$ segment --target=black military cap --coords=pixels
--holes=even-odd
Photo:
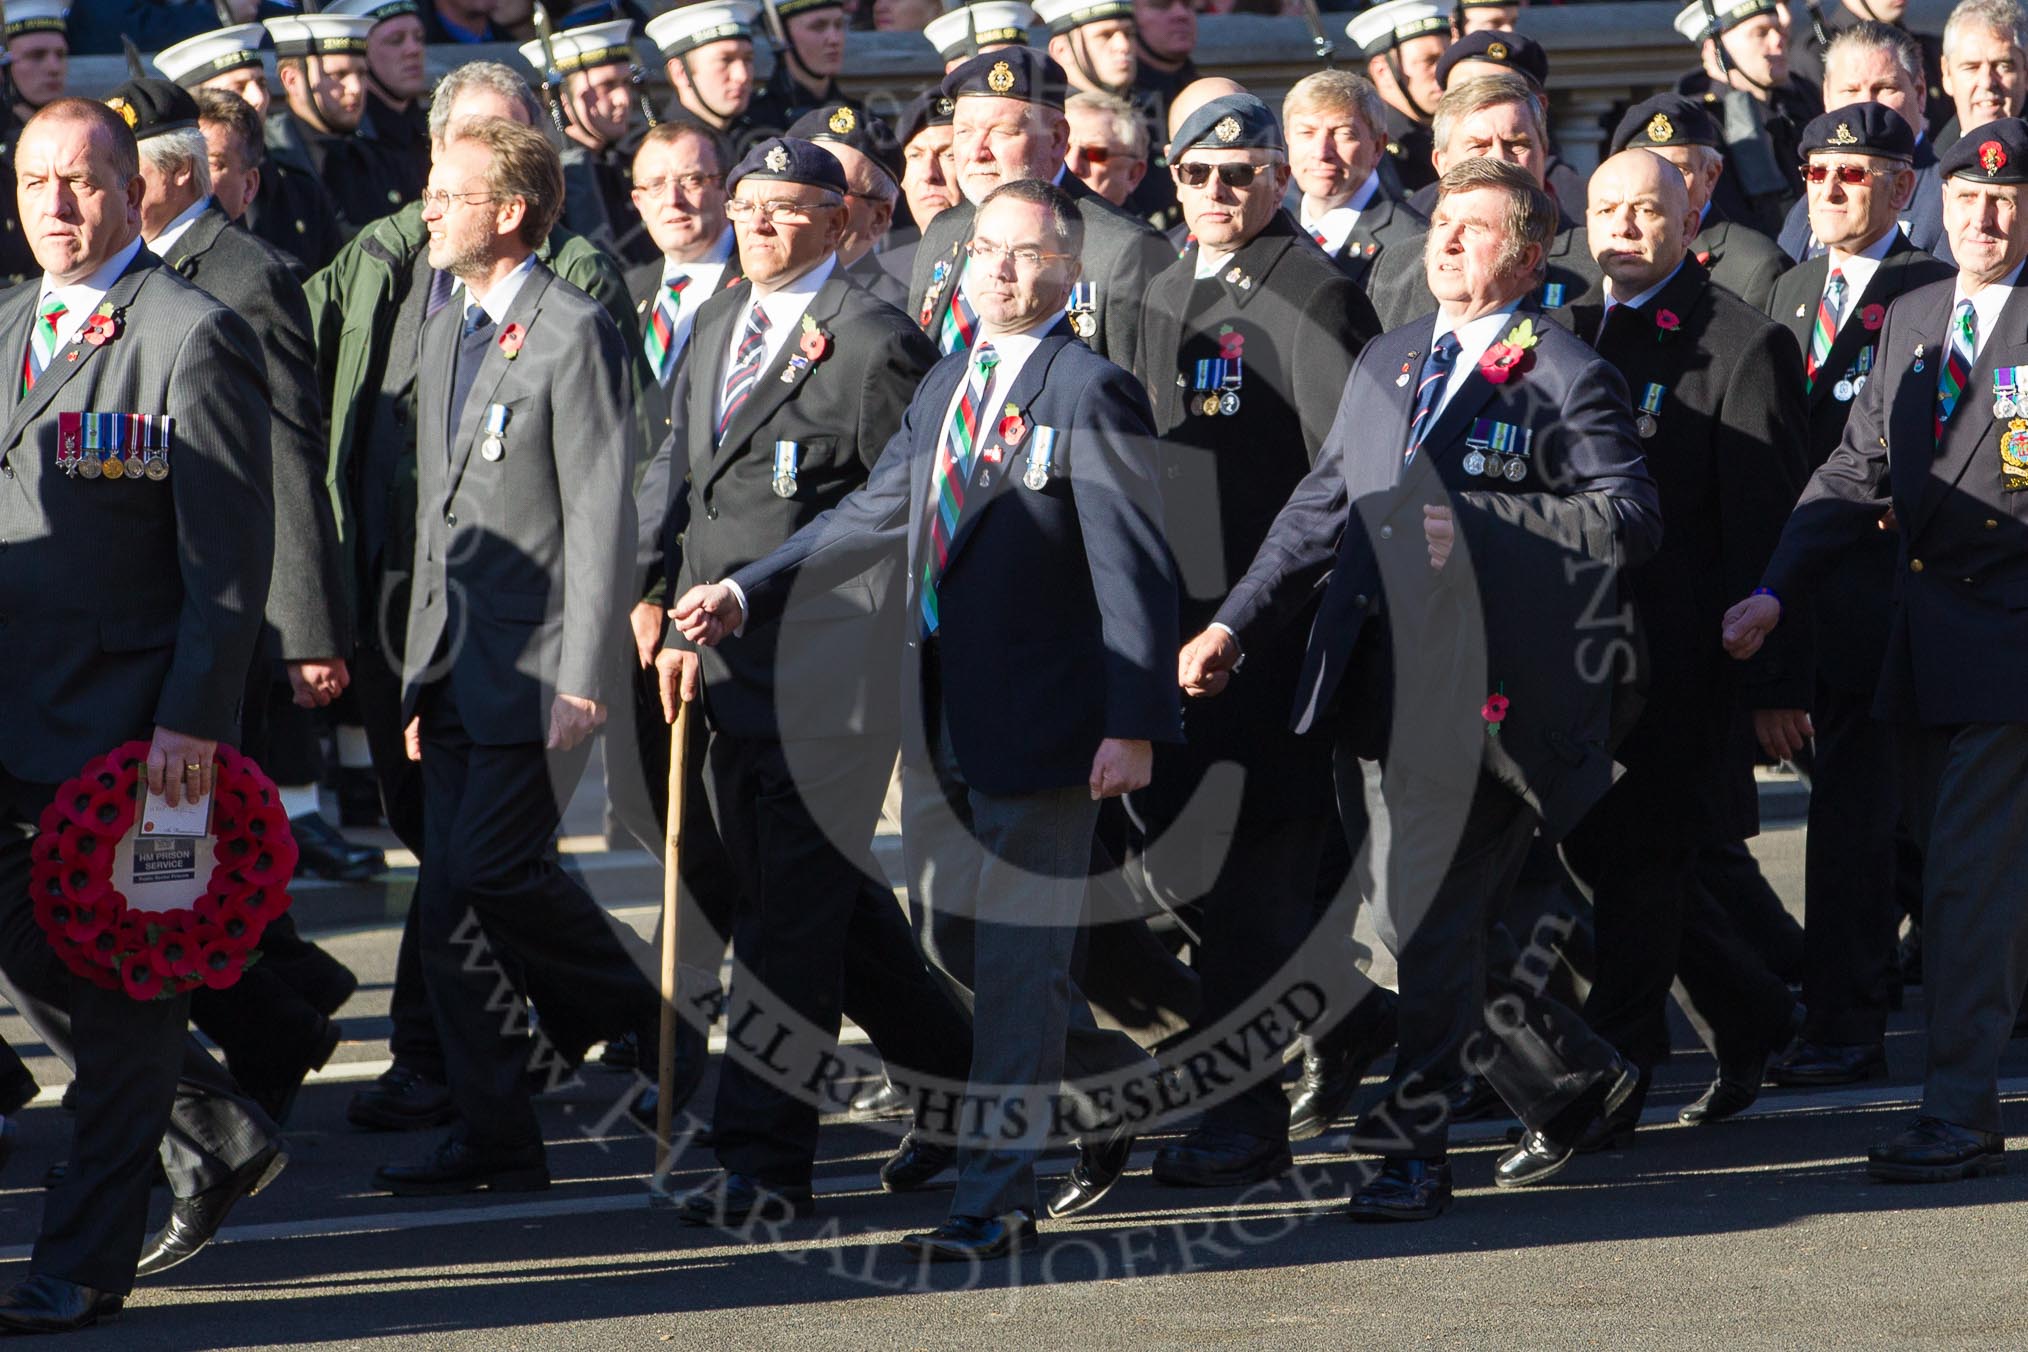
[[[125,81],[104,99],[105,105],[121,117],[132,131],[138,142],[157,135],[197,127],[199,120],[199,111],[194,95],[172,81],[148,76]]]
[[[1450,45],[1438,61],[1436,75],[1440,86],[1447,83],[1452,69],[1461,62],[1471,61],[1498,65],[1531,78],[1539,86],[1546,85],[1548,78],[1548,57],[1542,46],[1532,39],[1517,33],[1492,30],[1481,30],[1468,34]]]
[[[834,156],[809,140],[784,137],[772,137],[756,144],[734,168],[726,180],[727,191],[731,193],[744,178],[805,184],[831,190],[842,195],[848,191],[843,168]]]
[[[825,104],[799,118],[787,130],[787,136],[819,143],[829,142],[848,146],[867,156],[898,184],[902,173],[902,148],[885,120],[842,103]]]
[[[1938,174],[1943,179],[1962,176],[1993,184],[2028,184],[2028,123],[2019,118],[2003,118],[1966,131],[1938,160]]]
[[[1045,53],[1030,47],[1007,47],[980,54],[947,72],[939,91],[953,101],[968,96],[1013,98],[1062,110],[1068,94],[1068,78],[1063,68]]]
[[[1266,104],[1250,93],[1222,95],[1203,104],[1186,119],[1170,142],[1170,155],[1172,159],[1188,148],[1199,146],[1218,149],[1268,149],[1286,152],[1286,145],[1279,122]]]
[[[1700,145],[1722,150],[1721,132],[1716,120],[1698,103],[1678,94],[1662,93],[1635,105],[1622,118],[1611,137],[1611,152],[1615,154],[1630,147],[1653,148]]]
[[[1863,154],[1913,161],[1915,148],[1914,132],[1900,114],[1880,103],[1867,102],[1849,105],[1817,116],[1805,126],[1799,144],[1799,152],[1806,157],[1819,152]]]
[[[955,103],[938,89],[931,89],[918,96],[902,109],[897,120],[897,141],[904,148],[927,127],[952,125]]]

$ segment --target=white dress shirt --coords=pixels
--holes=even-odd
[[[1358,225],[1362,211],[1368,207],[1379,190],[1378,174],[1376,169],[1344,204],[1318,214],[1314,212],[1309,197],[1303,196],[1300,209],[1300,221],[1306,232],[1323,235],[1322,248],[1334,255],[1341,251],[1349,235]]]
[[[1512,325],[1516,308],[1519,298],[1502,309],[1479,317],[1457,328],[1440,309],[1432,334],[1432,344],[1446,333],[1455,332],[1460,348],[1435,407],[1433,417],[1439,417],[1462,384],[1460,373],[1467,373],[1476,367],[1489,347],[1502,338]],[[1546,319],[1536,317],[1538,323],[1548,323]]]
[[[714,418],[722,416],[724,405],[724,381],[733,369],[736,355],[746,332],[749,315],[756,306],[767,316],[769,327],[763,337],[763,350],[760,370],[766,371],[793,336],[799,336],[800,321],[815,295],[836,268],[836,257],[834,253],[801,276],[741,309],[733,325],[718,378],[719,387],[714,396]]]
[[[187,208],[162,229],[154,239],[148,242],[149,248],[156,256],[166,259],[177,242],[190,227],[212,204],[212,199],[208,194]]]
[[[665,259],[662,275],[664,285],[678,276],[687,276],[689,281],[680,300],[670,347],[669,361],[673,364],[685,347],[693,327],[697,311],[705,300],[716,294],[732,256],[734,245],[733,231],[729,225],[708,256],[700,261],[686,263]],[[646,315],[652,315],[656,303],[660,298],[659,294],[650,300]]]
[[[459,301],[461,314],[475,300],[496,326],[502,325],[514,301],[532,273],[536,260],[532,252],[513,270],[490,288],[483,297],[474,297],[461,280],[458,287],[463,294]]]
[[[1838,271],[1846,282],[1846,295],[1843,312],[1839,316],[1840,328],[1857,313],[1856,301],[1863,294],[1897,236],[1897,230],[1890,228],[1871,246],[1861,252],[1847,256],[1841,260],[1834,253],[1830,260],[1830,270]],[[1825,277],[1828,285],[1829,269]]]
[[[52,296],[64,303],[67,312],[56,325],[56,345],[52,352],[59,351],[73,340],[86,321],[143,247],[143,241],[138,237],[85,279],[66,285],[58,285],[46,272],[43,276],[36,311],[38,315]]]

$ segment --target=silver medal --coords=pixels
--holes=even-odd
[[[1525,478],[1527,471],[1526,461],[1517,456],[1508,459],[1505,463],[1502,473],[1507,480],[1518,483]]]
[[[1488,453],[1485,458],[1483,472],[1486,477],[1499,477],[1502,471],[1504,463],[1503,458],[1497,453]]]
[[[498,436],[488,436],[483,441],[480,448],[480,452],[483,459],[489,462],[497,462],[502,459],[504,452],[504,444]]]
[[[1463,458],[1462,464],[1465,472],[1470,475],[1477,476],[1484,472],[1486,464],[1486,455],[1476,450],[1467,453]]]
[[[1996,398],[1993,408],[1994,416],[1998,419],[2011,419],[2017,415],[2019,407],[2015,399],[2010,396],[2003,395]]]
[[[1237,393],[1228,390],[1218,397],[1218,412],[1226,417],[1236,415],[1240,408],[1240,399]]]
[[[1636,418],[1636,427],[1638,435],[1644,439],[1652,438],[1658,432],[1658,422],[1652,414],[1644,412]]]
[[[1855,391],[1852,381],[1848,378],[1839,380],[1834,386],[1832,392],[1834,399],[1840,402],[1848,402],[1853,398]]]
[[[772,490],[778,497],[786,499],[793,497],[796,491],[796,481],[793,476],[783,475],[776,475],[772,481]]]
[[[1023,477],[1023,484],[1031,490],[1040,491],[1047,487],[1049,476],[1047,470],[1041,465],[1031,461]]]

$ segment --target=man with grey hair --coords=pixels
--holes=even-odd
[[[1065,115],[1070,125],[1070,145],[1065,164],[1087,187],[1116,206],[1123,206],[1144,178],[1148,167],[1149,135],[1147,125],[1134,107],[1116,95],[1083,90],[1071,94],[1065,103]]]
[[[1862,25],[1875,24],[1890,27],[1907,37],[1917,51],[1916,81],[1925,94],[1933,121],[1931,126],[1916,125],[1917,132],[1932,131],[1946,119],[1947,96],[1941,84],[1942,40],[1936,33],[1912,31],[1905,23],[1909,0],[1840,0],[1820,6],[1793,7],[1789,46],[1791,71],[1813,84],[1826,85],[1830,49],[1844,33]],[[1855,100],[1831,98],[1827,89],[1827,108],[1846,106]]]
[[[429,265],[420,202],[370,224],[306,288],[319,362],[319,384],[328,412],[328,474],[337,488],[338,532],[358,630],[352,680],[389,824],[406,846],[421,852],[423,786],[404,750],[397,683],[408,610],[415,499],[414,354],[422,322],[449,301],[453,279]],[[398,960],[392,1006],[392,1067],[355,1096],[348,1115],[356,1125],[401,1131],[448,1121],[450,1102],[444,1086],[443,1054],[424,992],[411,912]],[[481,61],[460,66],[443,79],[431,104],[432,146],[442,146],[455,122],[474,117],[505,117],[535,127],[541,111],[523,78],[503,64]],[[617,263],[586,241],[558,227],[534,253],[561,278],[593,296],[620,328],[630,351],[639,351],[639,331],[633,305]],[[551,1022],[544,1028],[566,1057],[578,1052],[568,1031]],[[643,363],[636,378],[651,382]]]
[[[1569,1140],[1633,1091],[1636,1073],[1574,1015],[1521,982],[1497,918],[1535,834],[1559,840],[1610,787],[1615,770],[1605,746],[1619,675],[1598,675],[1587,606],[1618,615],[1616,569],[1645,561],[1662,536],[1657,491],[1640,451],[1624,383],[1608,363],[1568,332],[1518,312],[1537,289],[1557,213],[1532,171],[1479,155],[1446,168],[1424,255],[1433,311],[1373,340],[1359,354],[1313,468],[1280,511],[1244,576],[1178,658],[1183,690],[1202,699],[1256,677],[1241,657],[1270,647],[1278,630],[1315,611],[1293,689],[1289,726],[1298,735],[1324,726],[1330,709],[1336,758],[1380,758],[1391,830],[1385,898],[1400,970],[1399,1049],[1385,1099],[1363,1118],[1354,1143],[1384,1155],[1382,1168],[1353,1192],[1354,1220],[1432,1220],[1451,1204],[1447,1117],[1436,1092],[1468,1071],[1485,1076],[1534,1131]],[[1363,805],[1348,795],[1342,815],[1360,821]]]
[[[2013,0],[1966,0],[1955,8],[1944,26],[1941,89],[1952,101],[1955,116],[1937,132],[1937,145],[1946,150],[1962,133],[2002,118],[2020,116],[2028,96],[2028,14]]]
[[[1293,86],[1283,101],[1282,116],[1292,177],[1291,191],[1284,203],[1311,237],[1352,279],[1368,291],[1389,248],[1413,245],[1427,221],[1398,195],[1399,181],[1383,168],[1387,150],[1385,106],[1375,86],[1364,77],[1347,71],[1326,70],[1310,73]]]
[[[1433,161],[1440,174],[1468,160],[1483,158],[1505,162],[1522,170],[1546,191],[1547,137],[1540,103],[1528,82],[1517,76],[1497,75],[1468,81],[1446,92],[1437,107],[1432,125],[1435,142]],[[1551,208],[1557,227],[1539,262],[1538,302],[1545,311],[1580,303],[1596,289],[1601,275],[1587,245],[1584,226],[1563,216],[1551,198]],[[1370,293],[1382,324],[1394,328],[1438,308],[1423,268],[1398,268],[1376,282]]]

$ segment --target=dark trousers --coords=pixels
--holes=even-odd
[[[1399,1040],[1396,1066],[1384,1102],[1362,1120],[1363,1144],[1394,1157],[1438,1158],[1446,1153],[1449,1123],[1442,1092],[1465,1072],[1483,1075],[1528,1127],[1553,1132],[1560,1114],[1596,1085],[1613,1064],[1614,1050],[1573,1012],[1545,994],[1547,966],[1520,952],[1499,921],[1536,833],[1536,817],[1519,798],[1482,773],[1471,792],[1395,770],[1383,780],[1390,828],[1386,897],[1399,972]],[[1340,813],[1352,820],[1358,815],[1346,804]]]
[[[1815,740],[1805,857],[1804,1002],[1808,1011],[1804,1035],[1815,1042],[1849,1045],[1882,1041],[1890,1007],[1901,983],[1895,951],[1900,916],[1895,897],[1900,764],[1895,729],[1870,716],[1871,697],[1820,683],[1813,717]]]
[[[420,766],[408,759],[405,748],[400,674],[382,649],[362,644],[348,665],[352,680],[348,690],[355,695],[361,724],[365,732],[387,822],[404,846],[420,857],[423,843],[423,786]]]
[[[1790,914],[1761,871],[1757,860],[1744,838],[1699,846],[1694,866],[1700,888],[1715,901],[1726,919],[1728,929],[1760,956],[1763,964],[1786,981],[1800,980],[1804,969],[1805,940],[1802,928]]]
[[[733,925],[734,968],[728,1014],[728,1029],[744,1028],[756,1012],[768,1023],[801,1023],[796,1065],[834,1053],[848,968],[858,967],[862,986],[877,989],[890,1041],[881,1047],[904,1080],[912,1073],[961,1080],[969,1066],[969,1037],[960,1012],[926,969],[897,903],[869,849],[893,766],[892,742],[863,736],[779,742],[713,733],[709,740],[709,793],[713,818],[740,884]],[[718,1159],[729,1170],[753,1175],[776,1187],[808,1188],[818,1137],[819,1105],[803,1073],[786,1080],[778,1064],[744,1055],[745,1040],[733,1037],[719,1079],[714,1124]]]
[[[653,961],[637,939],[620,933],[587,892],[559,866],[554,841],[563,806],[587,763],[588,747],[552,755],[538,741],[496,746],[473,742],[460,718],[451,682],[442,680],[425,690],[421,706],[426,841],[415,906],[425,984],[446,1063],[446,1081],[470,1139],[483,1146],[515,1149],[542,1141],[524,1075],[527,1063],[503,1024],[495,963],[474,963],[473,921],[495,956],[503,952],[519,957],[545,1024],[566,1022],[576,1035],[615,1037],[637,1030],[650,1045],[659,1022],[659,995],[647,976]]]
[[[187,1032],[188,998],[141,1002],[75,978],[57,957],[34,919],[28,888],[34,825],[56,786],[27,784],[0,770],[0,988],[51,1050],[72,1067],[76,1077],[76,1110],[69,1167],[63,1182],[46,1194],[42,1226],[31,1264],[31,1270],[114,1293],[130,1291],[147,1221],[152,1160],[159,1154],[175,1195],[186,1198],[213,1186],[253,1159],[274,1136],[274,1126]]]
[[[1911,824],[1924,853],[1924,991],[1927,1008],[1927,1066],[1922,1112],[1963,1127],[1995,1133],[2002,1128],[1996,1075],[2028,977],[2028,894],[2021,881],[2028,868],[2028,796],[2020,788],[2028,779],[2028,723],[1910,729],[1903,739]]]

